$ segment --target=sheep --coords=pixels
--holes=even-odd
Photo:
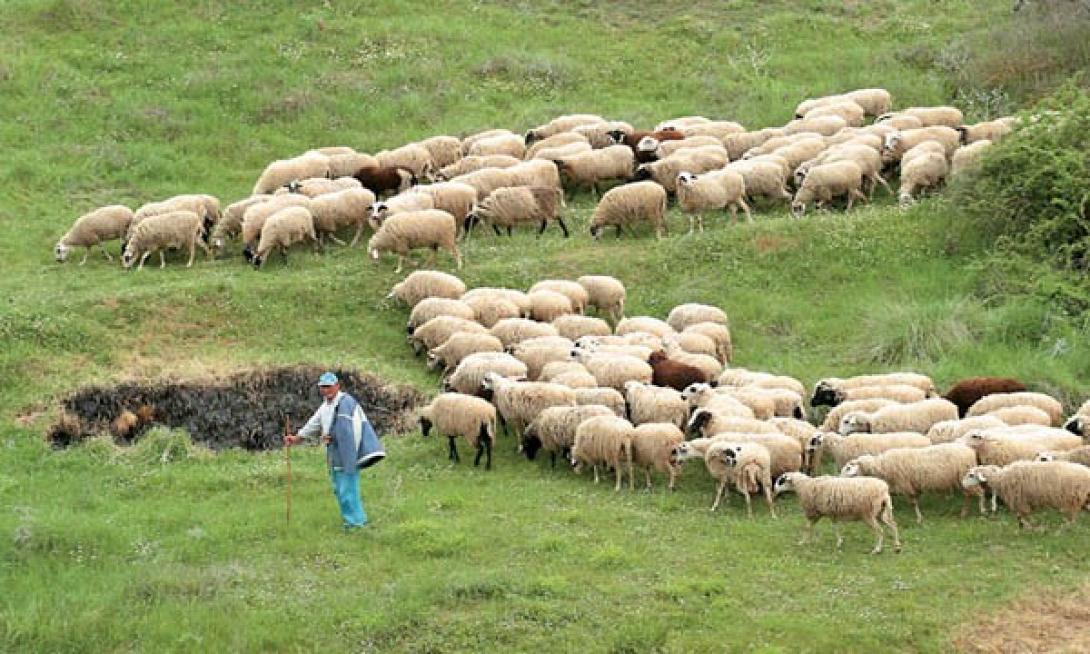
[[[460,300],[436,297],[430,297],[421,300],[413,306],[406,326],[408,335],[417,327],[431,319],[441,315],[445,315],[472,321],[476,319],[476,314],[473,308]]]
[[[867,197],[862,192],[862,170],[854,161],[838,161],[815,166],[810,170],[792,201],[791,211],[797,217],[802,216],[809,204],[815,203],[820,207],[839,196],[847,195],[847,210],[851,209],[856,198],[866,203]]]
[[[644,163],[654,160],[655,153],[658,147],[662,142],[674,140],[683,140],[686,136],[678,130],[667,130],[649,131],[635,130],[629,133],[625,133],[621,130],[617,130],[610,134],[612,142],[631,148],[637,162]],[[645,143],[645,147],[641,149],[640,145]]]
[[[1070,450],[1054,452],[1052,451],[1043,451],[1038,453],[1035,460],[1042,461],[1054,461],[1052,460],[1066,461],[1086,466],[1090,466],[1090,446],[1081,446]]]
[[[861,127],[864,123],[866,112],[859,104],[849,99],[845,99],[840,101],[830,103],[817,107],[806,113],[805,119],[810,120],[827,116],[833,116],[842,119],[848,127]]]
[[[519,308],[520,314],[524,317],[529,317],[532,306],[528,296],[524,293],[515,289],[486,287],[477,287],[465,293],[461,299],[467,300],[478,295],[486,295],[504,299],[514,304]]]
[[[560,331],[552,325],[538,322],[523,318],[511,318],[498,321],[490,330],[493,335],[500,339],[506,349],[523,340],[543,336],[558,336]]]
[[[699,323],[717,323],[723,325],[729,325],[728,315],[721,309],[712,305],[695,303],[688,303],[675,306],[669,311],[666,322],[673,331],[680,332],[692,325]]]
[[[718,433],[724,432],[747,433],[776,433],[779,429],[770,422],[749,418],[744,418],[720,414],[715,411],[701,407],[693,411],[686,426],[686,431],[690,436],[711,437]]]
[[[691,409],[704,408],[723,416],[756,419],[754,411],[748,406],[737,399],[728,395],[717,393],[708,383],[693,383],[681,391],[683,397],[690,405]]]
[[[357,172],[361,169],[367,167],[378,166],[377,160],[369,154],[360,153],[353,151],[327,154],[329,158],[329,175],[331,178],[354,177]]]
[[[737,172],[742,176],[747,197],[752,201],[756,197],[761,196],[776,200],[785,200],[789,201],[793,198],[786,190],[786,175],[783,167],[769,161],[755,160],[742,160],[729,163],[725,169]]]
[[[964,417],[972,405],[984,396],[995,393],[1009,393],[1027,391],[1024,383],[1014,378],[992,377],[974,377],[961,380],[951,386],[944,396],[948,400],[954,403],[959,408],[959,416]]]
[[[595,307],[599,315],[604,315],[616,325],[624,316],[624,305],[626,297],[626,290],[622,282],[614,277],[603,275],[586,275],[580,277],[575,281],[587,291],[588,296],[587,305]]]
[[[839,388],[850,388],[854,387],[895,384],[902,384],[916,386],[927,393],[929,397],[936,394],[935,386],[930,377],[922,374],[910,372],[893,372],[880,374],[860,375],[848,378],[838,378],[832,377],[819,380],[815,385],[815,395],[817,395],[820,389]]]
[[[844,97],[854,102],[864,109],[866,115],[876,117],[889,112],[892,106],[892,95],[888,90],[880,88],[868,88],[851,91],[844,94]]]
[[[285,260],[287,256],[287,248],[296,243],[308,241],[317,246],[318,240],[316,235],[315,220],[310,210],[304,207],[287,207],[270,216],[262,230],[260,240],[252,260],[254,268],[262,268],[272,248],[279,248]]]
[[[382,252],[392,252],[398,254],[398,264],[394,272],[400,272],[405,258],[411,249],[432,248],[430,265],[434,262],[438,248],[442,248],[451,253],[455,259],[458,270],[462,268],[462,256],[456,245],[457,227],[453,217],[447,212],[439,210],[426,210],[402,213],[389,218],[368,242],[368,252],[373,261],[378,261]]]
[[[801,165],[806,162],[822,155],[827,147],[825,141],[819,137],[810,137],[812,138],[801,139],[779,148],[767,155],[763,155],[762,159],[770,161],[782,160],[785,170],[785,174],[789,179]]]
[[[666,349],[677,349],[692,354],[699,354],[714,357],[720,364],[724,363],[718,343],[711,338],[700,333],[689,331],[682,332],[662,339]]]
[[[549,407],[541,411],[527,426],[523,434],[520,449],[527,459],[533,461],[541,450],[550,453],[550,465],[555,468],[557,454],[567,458],[574,443],[576,428],[587,419],[600,416],[616,416],[610,408],[600,405],[578,405]]]
[[[936,106],[932,107],[910,107],[900,110],[898,113],[915,117],[919,119],[924,127],[935,126],[942,126],[953,128],[963,125],[964,116],[960,110],[951,106]]]
[[[641,164],[636,168],[634,179],[638,181],[653,181],[658,183],[669,193],[676,193],[677,176],[684,171],[697,175],[724,167],[729,161],[726,152],[722,147],[705,146],[703,147],[686,149],[671,156],[654,162]]]
[[[746,213],[747,221],[752,222],[752,215],[744,199],[745,193],[744,179],[739,172],[725,169],[713,171],[697,176],[686,171],[678,174],[676,184],[679,205],[684,212],[690,214],[690,233],[694,232],[694,221],[699,227],[699,231],[703,233],[703,211],[729,208],[733,224],[737,222],[737,209],[740,208]]]
[[[457,332],[480,333],[487,333],[486,329],[475,321],[447,315],[439,315],[417,327],[407,339],[416,354],[434,349],[445,343],[447,339]]]
[[[525,145],[531,145],[537,141],[545,139],[560,133],[570,131],[581,125],[594,124],[606,122],[602,117],[592,114],[572,114],[560,116],[527,131],[525,135]]]
[[[812,538],[814,525],[823,517],[830,517],[833,521],[855,519],[865,521],[877,535],[877,541],[871,553],[876,554],[881,553],[884,540],[884,532],[879,521],[891,530],[896,553],[901,551],[898,529],[893,514],[893,505],[887,482],[870,477],[852,478],[821,476],[811,477],[803,473],[788,473],[776,479],[774,486],[775,495],[790,491],[797,492],[807,523],[806,531],[800,545],[808,544]],[[840,530],[836,525],[837,550],[841,548],[843,540]]]
[[[471,186],[455,182],[443,182],[434,184],[417,186],[413,189],[415,194],[424,194],[430,196],[432,200],[432,208],[446,211],[454,217],[457,225],[462,226],[467,216],[472,210],[477,198],[476,189]]]
[[[739,387],[721,387],[717,392],[724,392],[740,399],[747,396],[762,398],[767,398],[773,404],[773,415],[769,417],[792,418],[801,421],[805,416],[802,397],[794,391],[782,388],[751,386]]]
[[[625,180],[630,176],[635,165],[634,156],[630,148],[620,145],[613,145],[603,149],[574,154],[553,161],[561,175],[566,179],[571,187],[589,186],[593,194],[597,196],[600,183],[604,181]]]
[[[454,164],[462,158],[461,140],[452,136],[441,135],[428,138],[418,143],[427,150],[431,156],[434,166],[438,169]]]
[[[857,433],[846,436],[828,432],[822,432],[812,436],[807,447],[816,467],[826,452],[833,458],[835,469],[840,470],[849,461],[863,455],[876,455],[895,448],[921,448],[932,444],[925,436],[912,432],[901,432],[874,434]]]
[[[513,432],[516,437],[516,443],[521,443],[520,436],[527,425],[543,410],[552,406],[575,406],[575,397],[573,389],[553,383],[526,381],[504,377],[496,372],[487,372],[482,378],[480,395],[494,404],[499,412],[505,433]]]
[[[481,202],[498,189],[517,185],[512,182],[511,169],[512,168],[485,168],[454,177],[450,181],[466,184],[474,188],[477,193],[477,202]]]
[[[848,122],[839,116],[832,115],[811,118],[808,116],[801,119],[795,119],[787,123],[783,128],[786,135],[791,135],[799,133],[815,133],[825,136],[830,136],[848,126]]]
[[[393,286],[386,299],[396,298],[411,306],[415,306],[420,300],[431,297],[458,299],[466,292],[466,285],[456,276],[443,272],[427,270],[418,270],[410,274],[403,280]]]
[[[211,252],[200,238],[203,227],[202,219],[193,211],[178,211],[149,217],[131,230],[128,242],[122,255],[122,266],[128,269],[139,259],[137,270],[142,269],[145,261],[152,252],[158,251],[160,260],[160,268],[165,268],[165,250],[187,248],[190,253],[186,268],[191,267],[195,256],[195,248],[199,246],[211,257]]]
[[[555,343],[535,342],[536,339],[529,339],[513,346],[510,351],[517,358],[527,365],[528,372],[527,376],[531,380],[538,380],[545,365],[551,362],[570,360],[572,345],[571,341],[563,339]]]
[[[109,205],[94,210],[79,217],[73,225],[61,238],[54,247],[55,260],[61,263],[65,261],[71,248],[84,247],[86,251],[79,265],[85,264],[93,246],[97,245],[108,261],[114,260],[103,244],[114,239],[122,239],[128,231],[134,215],[131,209],[122,205]]]
[[[633,473],[632,440],[635,428],[625,419],[612,416],[595,416],[584,421],[577,426],[575,438],[570,455],[570,463],[577,475],[585,465],[590,464],[593,469],[595,483],[599,482],[598,465],[603,464],[614,467],[616,475],[615,491],[620,491],[623,471],[628,469],[630,490],[634,488]]]
[[[767,128],[757,131],[736,133],[725,136],[721,141],[726,150],[731,161],[739,160],[746,151],[759,146],[770,139],[784,136],[783,131],[777,128]]]
[[[450,375],[443,382],[443,390],[478,396],[481,394],[481,384],[485,375],[492,372],[504,377],[517,378],[525,378],[527,371],[526,365],[509,354],[488,352],[474,354],[464,358]]]
[[[570,143],[566,145],[538,150],[533,156],[528,158],[554,161],[564,159],[576,155],[592,151],[593,149],[590,144],[585,142],[580,142]]]
[[[1033,510],[1040,508],[1056,508],[1065,515],[1067,525],[1072,524],[1090,500],[1090,469],[1080,465],[1064,461],[1039,462],[1029,461],[1015,463],[1003,468],[991,466],[980,466],[972,468],[962,480],[963,486],[970,488],[981,486],[999,497],[1016,516],[1021,528],[1032,528],[1029,516]]]
[[[628,419],[635,425],[650,423],[668,423],[680,428],[685,428],[689,418],[689,405],[676,390],[645,384],[638,381],[628,381],[623,385],[628,411]]]
[[[1086,428],[1090,420],[1090,401],[1086,401],[1062,426],[1068,431],[1082,437],[1086,437]]]
[[[804,398],[806,392],[802,382],[792,377],[757,371],[751,371],[744,368],[731,368],[726,370],[718,377],[719,386],[754,386],[760,388],[788,390]]]
[[[555,377],[576,372],[588,373],[586,369],[582,364],[569,360],[558,360],[549,362],[543,366],[538,377],[538,381],[552,381]]]
[[[238,236],[241,232],[245,212],[251,207],[265,202],[274,196],[263,194],[249,197],[231,204],[224,210],[221,220],[217,222],[210,236],[210,245],[214,251],[222,250],[225,246],[226,239]]]
[[[472,308],[474,312],[474,319],[488,329],[492,328],[501,320],[521,317],[518,306],[503,297],[488,295],[477,295],[475,296],[463,296],[462,302]]]
[[[464,137],[461,142],[463,155],[467,154],[469,150],[477,141],[507,134],[513,134],[511,130],[499,128],[501,129],[491,129],[480,132]]]
[[[554,162],[545,160],[522,161],[508,169],[510,186],[545,187],[562,189],[559,170]]]
[[[579,388],[575,389],[577,404],[581,406],[588,405],[599,405],[607,407],[616,415],[624,418],[626,409],[625,401],[623,395],[614,389],[597,387],[599,388]]]
[[[350,188],[336,192],[325,194],[312,198],[307,208],[313,214],[315,231],[320,235],[329,235],[333,240],[342,243],[333,235],[341,228],[355,226],[355,232],[348,246],[355,247],[361,236],[366,222],[367,208],[375,202],[375,195],[369,190],[362,188]]]
[[[760,444],[768,450],[770,457],[770,471],[773,477],[786,472],[799,471],[802,466],[804,449],[796,438],[790,437],[778,432],[761,432],[715,432],[711,438],[713,442],[725,441],[736,442],[747,442]],[[697,443],[698,439],[694,439],[691,443]]]
[[[613,135],[617,133],[626,134],[632,133],[634,129],[631,124],[621,121],[606,121],[608,122],[589,123],[573,128],[572,133],[585,137],[589,145],[595,149],[602,149],[609,146],[614,145]]]
[[[673,118],[662,121],[655,126],[655,131],[670,130],[680,130],[683,128],[713,122],[704,116],[692,115],[694,116],[685,116]]]
[[[144,204],[135,211],[129,225],[130,232],[145,219],[151,216],[180,211],[191,211],[197,214],[202,220],[201,239],[207,244],[213,228],[220,220],[222,216],[219,200],[213,196],[204,194],[184,194],[175,196],[159,202],[153,202]],[[127,234],[122,241],[123,250],[128,239]]]
[[[275,191],[273,195],[279,195],[285,193],[297,193],[313,198],[318,196],[351,188],[362,188],[360,181],[353,177],[339,177],[334,179],[322,178],[312,178],[301,180],[294,180]]]
[[[513,134],[503,134],[475,141],[465,153],[469,156],[481,156],[504,155],[510,156],[520,159],[525,155],[526,145],[519,137]]]
[[[1002,407],[1015,406],[1031,406],[1044,410],[1049,416],[1051,426],[1060,426],[1062,422],[1063,410],[1061,403],[1051,396],[1042,393],[1028,392],[1015,392],[992,393],[982,398],[971,405],[967,412],[966,416],[973,416],[984,415]]]
[[[465,157],[454,163],[440,169],[436,176],[436,181],[443,181],[452,180],[456,177],[487,168],[508,168],[518,164],[520,160],[507,155],[493,155],[482,157]]]
[[[531,314],[532,319],[543,322],[551,322],[560,316],[574,313],[571,300],[563,294],[548,290],[538,290],[528,293],[532,303]]]
[[[663,142],[659,142],[654,152],[655,158],[660,159],[665,158],[681,150],[711,145],[723,147],[723,144],[721,140],[713,136],[695,136],[686,138],[679,140],[672,140]]]
[[[801,419],[786,417],[774,416],[766,422],[759,422],[758,424],[768,425],[769,429],[777,431],[798,441],[802,450],[802,470],[809,473],[813,471],[812,453],[809,447],[812,437],[818,433],[818,428]]]
[[[593,375],[586,371],[573,371],[558,375],[551,382],[575,389],[582,388],[597,388],[598,384],[596,379]]]
[[[492,452],[495,442],[496,420],[496,409],[488,402],[479,398],[457,393],[444,393],[437,396],[418,412],[418,418],[423,438],[427,437],[433,425],[438,435],[448,437],[449,449],[449,459],[456,464],[459,460],[455,440],[460,435],[477,452],[474,462],[474,467],[479,465],[482,454],[486,454],[486,471],[492,468]]]
[[[884,162],[888,163],[900,161],[909,150],[927,141],[933,140],[942,145],[945,156],[950,157],[960,144],[960,137],[956,131],[948,127],[938,126],[934,127],[924,127],[917,129],[908,129],[887,134],[883,143],[882,156]]]
[[[589,293],[583,286],[576,282],[568,280],[558,279],[546,279],[535,283],[529,290],[529,294],[539,290],[548,290],[556,292],[566,296],[570,301],[575,312],[581,314],[584,312],[589,301]]]
[[[251,195],[270,194],[278,188],[294,180],[318,177],[329,177],[330,171],[330,157],[320,153],[309,153],[294,158],[274,161],[267,166],[259,177],[253,188]]]
[[[957,441],[971,430],[983,430],[1007,426],[1005,422],[992,415],[974,417],[957,420],[942,421],[934,424],[926,434],[933,444],[939,444]]]
[[[248,262],[252,262],[253,252],[258,243],[262,229],[270,216],[284,208],[296,206],[309,208],[311,199],[305,196],[294,194],[275,196],[265,202],[257,203],[244,210],[241,226],[241,239],[244,246],[243,254]]]
[[[993,141],[987,140],[976,141],[969,145],[965,145],[958,148],[951,157],[949,174],[950,178],[956,176],[968,170],[976,167],[979,163],[984,151],[991,147]]]
[[[907,496],[912,504],[916,514],[917,524],[923,524],[923,517],[919,507],[919,496],[926,491],[945,491],[962,490],[961,480],[970,469],[977,465],[976,452],[962,443],[947,443],[917,448],[903,448],[890,450],[878,455],[864,455],[851,460],[842,467],[841,476],[848,477],[866,476],[880,478],[888,483],[892,494]],[[968,515],[972,493],[965,491],[961,514],[962,519]],[[984,513],[984,497],[980,495],[980,513]]]
[[[733,356],[733,349],[730,329],[725,325],[716,323],[700,322],[686,327],[679,336],[679,343],[684,347],[685,337],[689,334],[695,334],[709,338],[715,343],[716,351],[715,355],[718,360],[725,365],[731,363]]]
[[[618,239],[624,226],[631,231],[635,224],[648,223],[653,227],[657,238],[668,232],[665,220],[667,197],[665,189],[655,182],[636,182],[615,187],[607,191],[602,197],[595,208],[591,218],[590,233],[595,240],[599,239],[604,227],[615,226]]]
[[[820,426],[821,431],[836,431],[839,427],[840,421],[843,416],[853,412],[863,412],[867,413],[872,412],[884,407],[893,405],[898,403],[891,400],[874,398],[876,399],[847,401],[832,408],[825,416]]]
[[[644,468],[647,491],[652,489],[651,473],[652,469],[666,473],[669,479],[668,484],[669,490],[674,490],[679,469],[675,463],[672,454],[673,449],[684,440],[684,435],[676,425],[664,423],[644,423],[636,426],[632,434],[632,463],[635,468]]]
[[[811,400],[811,406],[827,405],[831,407],[847,401],[880,398],[887,399],[903,404],[921,401],[927,398],[927,394],[918,387],[904,384],[887,384],[885,385],[864,386],[842,389],[829,389],[829,393],[814,396]]]
[[[935,422],[954,419],[958,417],[957,408],[953,403],[941,398],[934,398],[908,404],[898,404],[882,408],[872,413],[854,412],[842,417],[838,431],[843,435],[858,433],[916,432],[921,434],[926,433]]]
[[[795,178],[796,186],[800,186],[811,168],[816,165],[838,161],[851,161],[859,165],[868,187],[868,196],[872,195],[875,188],[880,184],[891,192],[889,185],[881,175],[883,164],[879,150],[868,145],[847,143],[829,148],[813,159],[802,164],[795,170]]]
[[[849,99],[845,94],[835,94],[831,95],[805,99],[798,104],[794,112],[794,116],[796,119],[805,117],[809,112],[820,107]]]
[[[772,494],[772,483],[770,473],[770,457],[767,449],[760,444],[747,442],[739,443],[720,442],[713,445],[713,449],[708,449],[711,456],[719,456],[728,469],[735,483],[736,490],[745,497],[748,518],[753,516],[750,496],[762,490],[771,516],[777,517],[774,508]]]
[[[960,440],[976,451],[979,463],[983,465],[1008,465],[1019,460],[1033,460],[1039,451],[1052,450],[1066,451],[1082,445],[1081,439],[1071,434],[1027,430],[1021,431],[1013,431],[1009,428],[994,428],[986,430],[970,430]]]
[[[645,332],[661,338],[676,333],[675,331],[669,324],[662,320],[648,316],[637,316],[621,320],[616,327],[615,333],[620,336],[641,332]]]
[[[1039,408],[1030,406],[1010,406],[998,408],[983,415],[988,416],[993,416],[1010,426],[1025,425],[1038,425],[1047,427],[1051,425],[1051,418],[1048,413]]]
[[[900,186],[898,195],[900,206],[910,205],[918,194],[923,190],[937,187],[944,182],[949,173],[949,165],[945,156],[939,153],[924,153],[917,156],[912,156],[915,148],[906,153],[901,165]]]
[[[478,204],[475,204],[464,220],[464,228],[467,236],[478,221],[490,225],[497,235],[501,234],[501,228],[506,228],[508,236],[512,235],[513,228],[518,225],[537,225],[539,237],[551,221],[557,224],[566,238],[570,235],[559,209],[564,205],[562,192],[558,188],[540,186],[526,187],[498,188]]]
[[[456,332],[449,337],[443,344],[428,351],[428,369],[436,369],[441,365],[444,371],[453,370],[463,359],[472,354],[483,352],[503,352],[503,346],[501,342],[490,334],[484,333]]]
[[[404,213],[436,209],[433,197],[429,194],[413,192],[402,193],[383,201],[373,202],[370,206],[370,210],[367,221],[373,230],[378,231],[387,218]]]
[[[960,133],[961,144],[968,145],[984,141],[992,143],[997,142],[1012,132],[1017,120],[1011,117],[1005,117],[994,120],[980,122],[973,125],[959,125],[954,128]]]
[[[633,381],[638,381],[645,384],[651,384],[653,371],[650,365],[644,361],[633,356],[613,354],[598,354],[576,350],[572,354],[572,358],[582,363],[595,378],[599,386],[612,388],[620,392],[624,392],[626,382]]]
[[[557,330],[558,334],[574,341],[581,337],[589,335],[609,335],[611,330],[607,322],[603,319],[573,314],[558,316],[551,323]]]
[[[432,180],[435,172],[435,164],[428,149],[421,145],[415,143],[411,143],[395,149],[376,153],[374,157],[381,167],[391,167],[408,169],[416,179]]]
[[[901,130],[918,129],[924,127],[923,123],[918,117],[905,114],[898,112],[889,112],[878,117],[875,122],[874,126],[887,126],[895,130]]]
[[[587,137],[581,133],[571,132],[562,132],[546,138],[536,141],[526,149],[524,159],[538,158],[538,153],[547,150],[563,148],[574,144],[582,146],[586,146],[586,149],[592,149]]]

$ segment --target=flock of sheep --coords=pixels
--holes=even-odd
[[[903,204],[976,162],[984,148],[1013,131],[1016,121],[1011,117],[966,126],[961,111],[954,107],[910,107],[893,113],[891,93],[883,89],[863,89],[804,101],[795,110],[796,117],[784,126],[750,131],[735,122],[690,115],[663,121],[647,132],[592,114],[564,115],[519,135],[500,128],[465,137],[437,136],[371,155],[344,146],[319,148],[267,165],[247,197],[222,209],[219,200],[206,194],[182,195],[143,205],[135,211],[121,205],[106,206],[81,216],[55,247],[55,259],[63,262],[72,248],[87,248],[81,265],[96,245],[112,261],[103,244],[120,238],[123,266],[142,265],[150,255],[173,249],[187,250],[191,266],[198,246],[211,256],[237,237],[247,260],[260,267],[274,249],[284,253],[295,243],[310,243],[317,248],[329,240],[343,244],[337,233],[352,231],[350,245],[356,245],[367,227],[374,231],[366,247],[371,258],[390,253],[398,256],[398,273],[410,251],[420,249],[449,252],[460,269],[463,259],[457,243],[482,222],[498,235],[521,226],[535,226],[542,233],[552,221],[568,236],[562,213],[565,192],[588,187],[596,196],[601,185],[612,185],[597,201],[589,227],[595,239],[609,226],[621,233],[646,225],[659,236],[667,232],[666,209],[670,195],[689,218],[690,232],[703,229],[703,216],[720,210],[741,211],[750,219],[753,203],[788,201],[795,216],[844,198],[849,209],[856,200],[867,201],[877,185],[890,189],[883,174],[900,168],[900,199]]]
[[[716,483],[712,510],[717,509],[731,487],[744,497],[749,515],[751,496],[760,493],[775,517],[774,495],[794,490],[807,520],[806,541],[820,518],[865,521],[878,536],[873,552],[881,552],[887,528],[897,550],[901,547],[890,496],[906,496],[922,524],[919,499],[923,493],[962,493],[964,518],[975,496],[982,514],[1002,500],[1024,527],[1036,508],[1059,508],[1071,523],[1090,501],[1090,448],[1083,439],[1090,427],[1090,401],[1065,422],[1060,402],[1011,378],[981,377],[962,380],[940,397],[929,376],[906,372],[821,379],[809,394],[801,381],[787,376],[729,367],[733,351],[727,316],[719,307],[686,303],[671,310],[665,320],[648,316],[624,317],[625,286],[614,277],[591,275],[574,280],[544,279],[526,291],[486,287],[470,289],[457,277],[437,271],[416,271],[394,287],[389,295],[412,307],[407,324],[408,340],[418,354],[426,353],[429,368],[443,370],[443,391],[418,414],[423,435],[433,430],[448,438],[449,459],[459,461],[456,441],[463,439],[490,468],[499,425],[515,437],[520,452],[533,461],[540,452],[566,459],[577,472],[589,466],[597,483],[600,470],[613,470],[616,491],[640,469],[650,490],[653,472],[665,473],[671,490],[687,459],[699,459]],[[830,462],[837,476],[813,476]],[[601,317],[584,315],[592,307]]]

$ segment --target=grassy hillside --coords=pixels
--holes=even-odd
[[[793,545],[802,526],[793,499],[780,504],[781,519],[742,517],[737,497],[721,515],[710,516],[710,484],[694,465],[676,493],[613,493],[565,472],[518,460],[504,440],[493,473],[447,466],[441,442],[388,438],[391,460],[365,477],[363,494],[375,528],[359,538],[341,537],[318,453],[295,453],[295,524],[283,528],[284,469],[281,454],[224,453],[161,465],[156,442],[126,455],[99,443],[54,453],[41,440],[58,398],[90,381],[212,374],[276,362],[353,366],[432,392],[436,383],[403,343],[404,310],[381,300],[396,277],[391,260],[374,266],[361,252],[335,249],[319,257],[300,251],[255,273],[236,254],[186,270],[177,262],[129,275],[95,257],[82,268],[52,262],[51,246],[77,215],[96,205],[147,201],[180,192],[210,192],[229,202],[246,195],[265,162],[320,145],[346,144],[369,152],[439,133],[463,134],[497,125],[521,130],[565,111],[593,111],[643,125],[690,112],[732,118],[754,127],[784,123],[801,97],[853,87],[883,85],[904,105],[961,101],[972,119],[988,116],[997,106],[956,91],[957,75],[936,63],[953,43],[978,42],[1011,25],[1006,3],[933,2],[626,2],[340,2],[303,8],[270,2],[158,4],[88,0],[15,0],[0,7],[0,143],[8,163],[0,172],[0,507],[0,649],[17,651],[134,650],[307,650],[330,646],[368,651],[565,650],[945,650],[955,626],[1029,588],[1066,589],[1077,584],[1085,524],[1066,532],[1021,534],[1009,519],[956,521],[954,500],[931,499],[923,528],[899,510],[907,550],[900,556],[864,557],[870,537],[853,525],[843,552],[834,553],[829,532],[809,551]],[[1085,336],[1046,301],[984,302],[977,290],[994,282],[973,264],[984,245],[960,226],[958,207],[937,198],[901,212],[881,193],[872,207],[793,220],[780,208],[762,207],[753,226],[717,222],[703,236],[686,236],[683,218],[671,211],[671,237],[591,241],[584,228],[594,202],[586,196],[570,202],[574,237],[517,235],[510,241],[481,234],[467,248],[466,283],[526,287],[537,279],[600,272],[619,276],[629,287],[629,313],[660,315],[684,300],[720,304],[731,314],[737,365],[784,372],[810,383],[821,376],[891,369],[924,370],[943,385],[973,373],[1015,375],[1074,404],[1089,392]],[[1013,90],[1004,102],[1030,101]]]

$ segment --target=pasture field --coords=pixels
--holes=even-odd
[[[284,525],[284,453],[206,452],[179,434],[163,434],[123,451],[100,439],[58,452],[43,439],[61,398],[88,383],[219,375],[267,365],[347,366],[434,393],[437,380],[404,344],[405,309],[382,299],[396,280],[391,259],[373,265],[359,248],[295,253],[254,272],[235,251],[215,261],[125,273],[94,254],[85,266],[55,264],[50,249],[76,216],[95,206],[207,191],[229,203],[246,195],[266,162],[317,146],[346,144],[371,152],[435,134],[463,134],[498,126],[521,130],[564,112],[593,112],[645,126],[678,114],[725,116],[754,127],[783,124],[803,97],[859,87],[885,86],[898,106],[956,103],[975,121],[1028,107],[1058,74],[1048,48],[1022,76],[1025,43],[1009,42],[1004,66],[994,65],[994,34],[1024,34],[1007,2],[733,0],[728,2],[344,2],[289,4],[268,1],[167,3],[96,0],[9,0],[0,12],[0,283],[0,651],[429,651],[946,651],[965,642],[966,625],[1017,600],[1085,593],[1086,520],[1062,532],[1056,516],[1044,516],[1045,531],[1021,533],[1010,516],[957,520],[957,498],[927,498],[922,526],[897,502],[905,552],[869,557],[870,533],[854,523],[839,553],[826,523],[810,549],[795,546],[804,524],[793,497],[779,502],[780,518],[745,519],[737,496],[712,516],[712,483],[691,463],[676,492],[612,492],[609,486],[515,456],[512,440],[500,438],[494,471],[447,465],[444,442],[386,433],[389,461],[364,474],[363,497],[373,525],[360,535],[341,534],[319,451],[294,450],[293,524]],[[938,195],[903,211],[881,191],[871,206],[792,219],[784,207],[759,206],[753,225],[712,220],[705,235],[685,235],[686,220],[671,208],[670,236],[591,240],[585,228],[595,201],[582,193],[568,202],[573,235],[517,233],[510,241],[479,231],[464,251],[466,284],[526,288],[538,279],[596,273],[617,275],[629,288],[628,314],[664,316],[676,304],[692,301],[721,305],[731,316],[736,365],[794,375],[810,385],[820,377],[899,369],[928,372],[940,386],[980,373],[1016,376],[1074,406],[1090,395],[1086,326],[1039,295],[1008,301],[984,290],[1004,286],[978,259],[991,245],[963,221],[958,205]],[[1061,43],[1070,59],[1086,58],[1087,45]]]

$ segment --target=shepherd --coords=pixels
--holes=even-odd
[[[286,447],[321,436],[320,442],[326,445],[326,452],[333,492],[338,502],[345,531],[355,531],[369,523],[363,508],[359,487],[360,471],[382,460],[385,454],[374,430],[356,399],[341,390],[338,378],[333,372],[325,372],[319,377],[318,388],[324,402],[297,433],[284,435],[284,443]]]

